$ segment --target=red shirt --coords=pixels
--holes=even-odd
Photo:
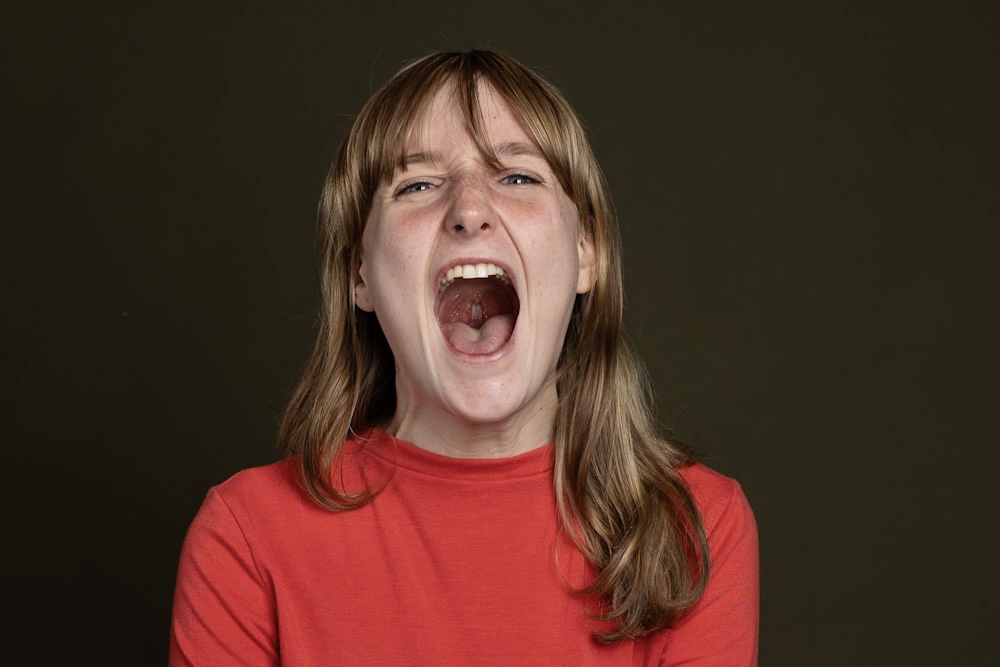
[[[347,449],[344,482],[349,491],[390,478],[385,490],[369,505],[346,513],[320,509],[298,488],[296,464],[287,461],[244,471],[211,490],[189,529],[180,559],[171,630],[170,665],[350,665],[499,665],[707,665],[756,666],[758,618],[758,554],[756,524],[739,484],[698,464],[682,470],[702,513],[711,551],[712,567],[707,592],[697,606],[670,629],[606,647],[593,639],[593,631],[607,627],[586,614],[599,608],[596,601],[571,592],[593,580],[593,569],[560,531],[552,484],[552,446],[507,459],[471,460],[438,456],[375,430],[367,443],[352,439]]]

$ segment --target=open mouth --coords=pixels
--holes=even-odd
[[[501,268],[491,263],[457,265],[449,270],[442,279],[438,295],[436,313],[444,337],[453,348],[463,353],[473,355],[487,355],[496,352],[511,338],[519,310],[519,300],[510,280]]]

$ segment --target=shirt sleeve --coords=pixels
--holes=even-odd
[[[268,577],[262,575],[243,529],[217,489],[212,489],[189,528],[182,548],[175,589],[170,637],[169,667],[207,666],[237,664],[248,666],[279,666],[276,616],[273,591]]]
[[[711,559],[709,582],[704,596],[669,632],[661,667],[756,667],[758,654],[759,606],[759,559],[757,526],[750,506],[738,483],[732,481],[731,494],[719,512],[704,512]]]

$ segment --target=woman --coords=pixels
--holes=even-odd
[[[605,183],[578,119],[560,92],[510,57],[490,50],[431,54],[402,69],[368,100],[338,152],[325,186],[320,211],[323,272],[322,324],[315,349],[283,419],[280,437],[289,455],[284,462],[240,473],[210,492],[187,535],[179,568],[171,637],[171,664],[322,665],[756,665],[758,603],[756,526],[739,485],[697,463],[688,451],[658,434],[651,416],[644,373],[624,340],[620,241]]]

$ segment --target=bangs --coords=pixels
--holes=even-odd
[[[501,161],[484,137],[484,122],[480,103],[481,83],[490,87],[505,103],[513,116],[541,151],[566,193],[576,204],[581,215],[589,212],[590,203],[579,199],[586,190],[585,184],[575,180],[590,171],[586,166],[589,149],[579,123],[573,111],[547,82],[492,52],[447,53],[422,59],[407,66],[375,95],[360,118],[361,135],[368,138],[361,180],[370,199],[379,185],[391,179],[396,170],[404,167],[409,145],[436,95],[443,89],[449,89],[453,101],[465,116],[466,127],[485,163],[494,168],[501,168]]]

